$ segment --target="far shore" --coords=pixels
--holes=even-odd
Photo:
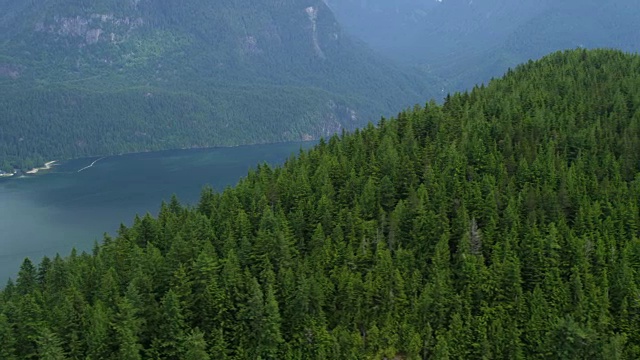
[[[41,170],[48,170],[50,169],[56,164],[57,160],[53,160],[55,161],[50,161],[45,163],[43,167],[35,168],[25,172],[27,174],[36,174]]]
[[[78,171],[79,172],[91,167],[97,162],[112,156],[117,156],[132,155],[146,153],[171,151],[182,150],[197,150],[218,149],[255,146],[262,145],[267,145],[284,144],[297,142],[302,143],[307,143],[317,141],[317,139],[313,139],[309,140],[305,138],[297,141],[293,140],[289,141],[263,142],[245,144],[229,145],[197,146],[192,146],[179,148],[157,149],[150,149],[114,154],[104,156],[96,160],[88,166]],[[0,178],[6,178],[21,174],[32,175],[36,174],[41,171],[49,170],[54,166],[59,165],[58,160],[54,160],[45,163],[44,166],[31,169],[27,171],[17,171],[13,173],[8,173],[0,174]],[[70,158],[64,160],[72,160],[79,159],[81,158]]]

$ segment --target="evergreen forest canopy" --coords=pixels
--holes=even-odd
[[[175,199],[161,206],[158,217],[142,216],[94,249],[93,253],[43,259],[38,265],[26,258],[16,279],[0,293],[0,358],[9,359],[448,359],[640,359],[640,118],[640,56],[609,50],[578,50],[551,55],[521,66],[487,85],[448,97],[442,106],[430,103],[361,130],[332,137],[275,169],[261,165],[234,188],[217,193],[205,188],[198,204],[184,207]]]
[[[0,0],[0,169],[29,168],[49,160],[174,148],[217,146],[312,139],[364,125],[370,119],[428,98],[429,79],[412,75],[377,57],[367,47],[343,33],[332,12],[322,0],[216,0],[135,0],[44,0],[40,1]]]

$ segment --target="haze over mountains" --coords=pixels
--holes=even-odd
[[[376,56],[362,44],[346,36],[325,3],[319,0],[263,1],[157,1],[103,0],[99,1],[53,0],[30,2],[19,0],[0,0],[0,119],[0,154],[4,157],[5,167],[29,165],[53,158],[182,147],[223,145],[308,139],[330,134],[343,128],[352,129],[384,114],[428,99],[429,80],[412,76]]]
[[[583,0],[427,0],[326,0],[329,5],[347,31],[364,40],[376,50],[398,61],[415,65],[443,79],[445,91],[461,90],[502,75],[508,68],[532,59],[537,59],[551,52],[565,49],[607,47],[630,51],[640,51],[640,34],[637,30],[637,25],[640,20],[640,7],[636,0],[607,1]]]

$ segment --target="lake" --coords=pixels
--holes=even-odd
[[[197,203],[203,185],[207,184],[219,191],[236,183],[259,163],[281,164],[290,156],[313,146],[316,142],[305,142],[188,150],[175,150],[98,158],[78,159],[61,163],[46,173],[20,178],[0,178],[0,287],[4,286],[9,277],[14,279],[24,258],[29,256],[37,265],[44,255],[51,257],[58,253],[66,257],[74,247],[80,251],[90,251],[95,241],[101,241],[104,233],[114,234],[120,224],[130,225],[136,214],[156,213],[162,200],[168,201],[174,193],[184,205]]]

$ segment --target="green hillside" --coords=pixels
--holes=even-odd
[[[158,217],[144,216],[95,247],[93,253],[43,259],[38,265],[25,259],[17,279],[0,292],[0,357],[7,359],[143,359],[640,359],[640,139],[640,57],[615,51],[579,51],[557,53],[521,66],[485,87],[448,97],[442,106],[431,103],[361,130],[324,141],[278,168],[260,166],[235,187],[218,194],[206,188],[198,204],[183,207],[175,200],[162,205]]]
[[[342,129],[353,129],[385,113],[411,105],[428,97],[429,80],[415,77],[378,58],[363,45],[343,34],[332,13],[321,0],[260,1],[213,1],[48,0],[35,2],[1,0],[0,8],[7,10],[0,16],[0,142],[0,159],[8,166],[28,167],[45,160],[121,152],[199,146],[211,146],[307,139],[329,135]]]

